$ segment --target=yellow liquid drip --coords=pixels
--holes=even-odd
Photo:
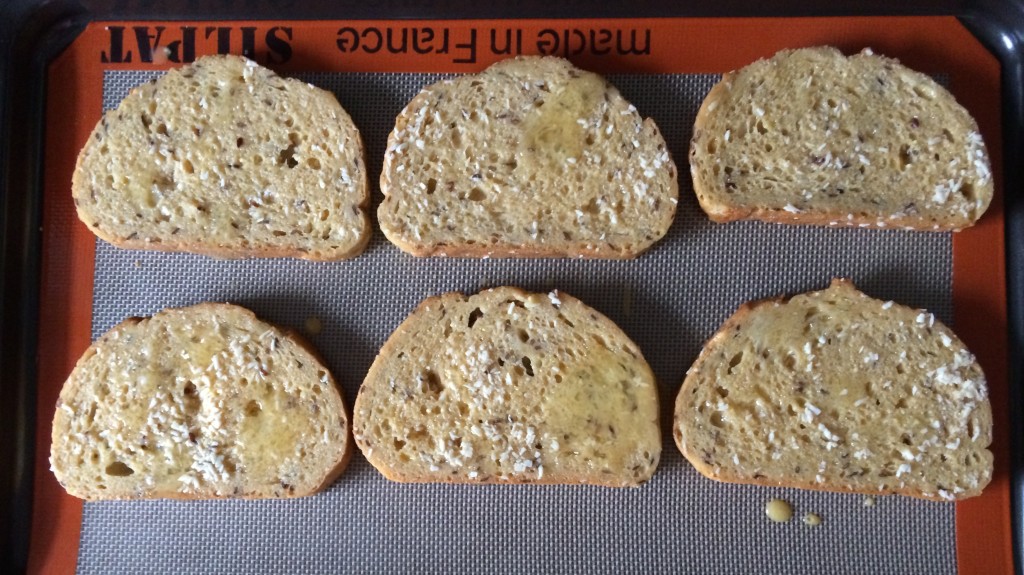
[[[648,393],[636,393],[635,382],[638,376],[623,366],[624,361],[603,346],[592,346],[581,360],[581,368],[566,375],[562,383],[552,388],[543,404],[544,417],[548,427],[555,436],[566,433],[578,436],[574,444],[581,445],[580,456],[604,459],[610,469],[621,469],[637,462],[638,451],[642,446],[656,444],[657,440],[649,437],[654,428],[645,421],[638,422],[637,412],[654,414],[658,411]]]
[[[595,74],[584,73],[568,82],[563,89],[547,98],[534,114],[526,119],[524,143],[528,151],[538,156],[561,163],[568,158],[579,158],[585,145],[586,129],[579,121],[588,119],[596,108],[605,91],[605,84],[602,78]]]

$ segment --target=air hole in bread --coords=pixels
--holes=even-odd
[[[124,463],[120,461],[116,461],[106,466],[105,472],[107,475],[119,477],[125,477],[134,474],[134,470]]]
[[[431,370],[426,370],[422,375],[422,382],[425,388],[425,391],[434,395],[438,395],[442,391],[443,387],[437,374]]]
[[[913,163],[913,156],[916,155],[916,151],[907,144],[903,144],[900,149],[899,154],[899,169],[904,170],[911,164]]]
[[[196,392],[196,386],[191,382],[187,382],[184,387],[183,390],[184,395],[189,396],[193,396]]]
[[[875,393],[874,386],[872,382],[869,381],[865,383],[865,392],[864,390],[865,397],[874,399]]]
[[[162,122],[156,126],[156,133],[165,136],[169,135],[168,134],[168,128],[166,124]]]
[[[517,331],[517,335],[519,340],[524,343],[528,341],[529,339],[529,335],[527,331],[523,329],[518,329]]]
[[[810,323],[818,314],[820,310],[816,307],[809,307],[805,313],[804,317],[804,321]]]
[[[795,357],[791,352],[783,358],[782,363],[785,368],[791,371],[795,369]]]
[[[143,113],[140,118],[143,125],[147,130],[150,126],[152,122],[152,119],[149,114]]]
[[[406,442],[403,440],[396,438],[393,440],[393,444],[395,448],[395,449],[401,451],[406,446]]]
[[[475,187],[469,192],[468,199],[472,201],[481,201],[485,199],[487,195],[479,188]]]
[[[317,170],[321,169],[321,165],[320,161],[316,158],[309,158],[306,163],[308,167],[312,169]]]
[[[532,367],[532,363],[529,357],[524,356],[522,359],[522,364],[525,370],[527,375],[534,376],[534,372]]]
[[[255,400],[250,400],[246,405],[244,412],[247,417],[256,417],[261,413],[262,409],[260,404]]]
[[[298,163],[294,156],[297,144],[293,143],[280,151],[278,155],[277,162],[278,165],[285,165],[289,168],[294,168]]]
[[[962,183],[960,190],[961,194],[969,201],[975,201],[975,190],[973,184],[969,182]]]
[[[483,316],[483,312],[480,308],[476,308],[469,314],[468,321],[468,327],[472,328],[479,318]]]
[[[736,366],[740,364],[743,360],[743,352],[739,351],[741,352],[736,352],[729,361],[729,371],[730,375],[734,371]]]
[[[436,190],[437,184],[437,180],[433,178],[429,178],[427,182],[427,186],[426,190],[427,194],[433,194]]]

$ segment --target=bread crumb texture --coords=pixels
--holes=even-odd
[[[371,233],[366,209],[369,196],[362,141],[355,125],[331,93],[293,79],[285,79],[247,59],[236,56],[207,56],[136,88],[117,107],[103,116],[79,156],[71,187],[79,217],[97,236],[120,247],[195,252],[221,257],[297,257],[316,260],[332,260],[355,256],[364,249]]]
[[[835,280],[827,290],[743,305],[707,344],[688,373],[675,405],[674,437],[683,454],[703,475],[723,481],[872,494],[896,493],[935,500],[958,500],[980,494],[992,477],[992,418],[984,374],[973,356],[953,332],[928,312],[870,298],[844,280]]]
[[[356,441],[368,461],[389,479],[406,482],[497,483],[583,483],[618,487],[638,485],[653,476],[661,451],[656,383],[651,371],[635,344],[610,320],[565,293],[533,294],[503,286],[468,297],[455,292],[427,299],[391,336],[373,365],[356,399],[353,428]]]
[[[674,218],[678,196],[677,171],[655,122],[645,118],[602,77],[573,67],[567,60],[551,57],[520,57],[497,63],[479,74],[462,76],[426,87],[399,115],[388,142],[380,184],[385,197],[377,215],[385,235],[400,248],[415,255],[630,258],[642,252],[666,234]]]
[[[977,123],[949,92],[927,76],[869,50],[847,57],[831,47],[786,50],[727,75],[710,91],[697,116],[690,152],[690,166],[695,190],[702,208],[715,221],[757,219],[782,223],[937,231],[957,230],[974,224],[988,208],[995,189],[989,159]]]
[[[53,422],[51,469],[69,494],[85,499],[198,498],[280,498],[305,496],[328,485],[343,470],[351,451],[344,402],[329,371],[292,336],[256,318],[249,310],[228,304],[202,304],[187,308],[165,310],[150,318],[125,320],[94,343],[80,359],[61,392]]]

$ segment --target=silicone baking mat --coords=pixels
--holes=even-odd
[[[76,569],[83,573],[204,573],[249,572],[469,573],[490,572],[954,573],[985,549],[985,542],[964,535],[957,525],[973,516],[969,507],[890,496],[866,507],[862,496],[720,484],[703,478],[685,462],[670,439],[671,408],[685,372],[704,342],[740,303],[752,299],[825,287],[831,277],[846,276],[871,295],[929,309],[960,331],[967,328],[961,296],[963,239],[971,235],[793,227],[757,223],[711,224],[697,206],[687,174],[687,150],[695,112],[722,69],[712,61],[707,72],[667,73],[673,67],[633,54],[600,68],[641,113],[656,120],[681,171],[679,212],[666,239],[635,261],[415,259],[400,252],[377,229],[365,254],[351,261],[326,264],[291,260],[219,261],[197,256],[124,251],[86,237],[93,258],[86,272],[92,284],[88,319],[93,339],[126,317],[209,300],[237,302],[273,322],[301,329],[309,318],[319,318],[324,330],[310,337],[341,384],[350,407],[375,354],[390,333],[423,298],[447,291],[474,292],[489,286],[514,285],[537,291],[563,289],[611,317],[640,346],[660,382],[664,447],[655,479],[639,488],[620,490],[579,486],[478,486],[404,485],[387,482],[358,453],[344,475],[326,491],[314,497],[287,501],[151,502],[102,502],[83,505]],[[410,63],[401,71],[372,71],[372,59],[330,64],[297,57],[287,73],[334,92],[360,128],[367,145],[371,182],[376,182],[385,141],[398,111],[422,86],[464,68]],[[97,110],[89,123],[158,71],[127,61],[128,44],[120,46],[122,62],[107,67],[95,82]],[[793,522],[775,525],[765,518],[764,505],[773,496],[791,501],[797,514]],[[820,515],[824,523],[810,528],[799,520],[807,511]],[[952,69],[935,68],[931,74],[948,74],[955,91],[962,78]],[[374,209],[381,198],[374,185]]]
[[[301,328],[309,317],[318,317],[325,329],[312,339],[352,400],[377,351],[394,327],[425,297],[446,291],[474,292],[484,286],[511,284],[544,291],[556,287],[581,298],[615,320],[640,346],[659,379],[665,447],[659,471],[652,483],[631,491],[582,487],[500,486],[414,486],[389,483],[361,458],[323,495],[298,501],[214,503],[86,503],[79,560],[81,573],[109,574],[158,571],[172,558],[175,573],[245,571],[259,567],[270,572],[321,573],[343,568],[358,572],[559,572],[612,573],[630,570],[671,572],[685,565],[698,571],[810,572],[829,558],[834,573],[955,572],[953,506],[889,496],[867,509],[862,497],[728,486],[706,480],[686,464],[670,439],[673,400],[685,371],[703,341],[746,298],[824,287],[834,274],[853,278],[874,295],[935,310],[941,319],[951,321],[951,240],[946,234],[837,230],[752,223],[713,225],[701,214],[684,180],[680,210],[669,235],[651,253],[631,262],[552,260],[495,261],[409,258],[376,233],[368,252],[351,262],[330,265],[274,260],[224,262],[202,257],[131,252],[98,244],[94,285],[93,339],[126,317],[208,300],[242,303],[266,319]],[[335,92],[363,133],[369,157],[381,158],[396,110],[438,76],[417,74],[313,74],[300,78]],[[626,98],[661,127],[673,157],[685,159],[694,114],[718,75],[610,76]],[[130,87],[147,81],[153,73],[107,72],[104,83],[104,108],[114,108]],[[795,503],[798,521],[775,526],[764,517],[764,503],[775,495]],[[815,530],[800,523],[800,513],[812,511],[825,519]],[[837,554],[835,535],[842,533],[843,546]]]

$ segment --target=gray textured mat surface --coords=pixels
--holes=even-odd
[[[682,459],[669,434],[671,408],[685,371],[705,340],[741,302],[754,298],[825,287],[832,276],[850,276],[868,294],[934,310],[943,321],[951,322],[951,240],[949,234],[797,228],[754,223],[711,225],[698,209],[687,178],[686,155],[694,113],[717,76],[611,76],[625,96],[661,127],[682,175],[678,216],[667,238],[639,260],[628,262],[573,261],[419,260],[403,255],[376,232],[367,253],[353,261],[325,264],[295,261],[216,261],[198,256],[121,251],[100,242],[97,246],[93,332],[95,338],[125,317],[213,299],[245,305],[269,321],[300,328],[308,317],[321,318],[324,332],[312,339],[343,386],[349,406],[381,343],[422,298],[441,292],[510,284],[537,290],[562,289],[607,314],[637,342],[660,380],[665,444],[660,468],[652,482],[634,491],[584,487],[399,485],[386,482],[358,453],[342,478],[322,495],[295,501],[143,502],[88,503],[85,507],[78,568],[81,573],[328,573],[652,572],[779,573],[954,573],[954,506],[896,497],[880,498],[874,508],[863,507],[863,497],[721,484],[703,478]],[[308,74],[302,78],[335,92],[361,129],[367,142],[372,182],[376,181],[385,141],[397,111],[434,75]],[[143,72],[107,72],[104,105],[112,108],[133,86],[153,76]],[[773,496],[792,501],[798,520],[780,526],[764,518],[764,503]],[[822,516],[824,523],[815,529],[803,525],[798,518],[810,510]]]

